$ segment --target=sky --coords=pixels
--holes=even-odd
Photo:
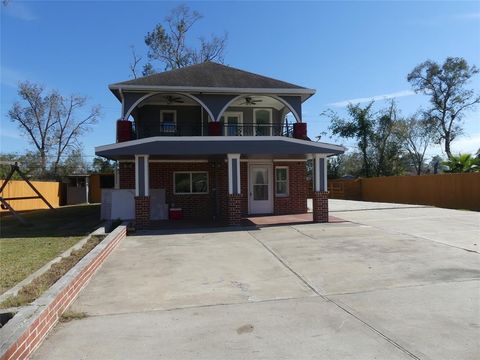
[[[308,134],[312,138],[328,129],[329,120],[321,114],[329,108],[344,116],[347,102],[365,103],[374,98],[377,110],[386,105],[387,98],[395,97],[402,114],[407,116],[428,105],[428,97],[414,93],[406,79],[408,73],[418,64],[428,59],[442,63],[447,56],[464,57],[470,64],[480,66],[480,1],[463,2],[405,1],[304,2],[270,1],[204,2],[183,2],[204,16],[193,28],[192,41],[203,35],[229,33],[225,61],[227,65],[316,89],[317,93],[303,104],[303,121],[308,123]],[[8,6],[1,6],[0,123],[0,152],[22,154],[33,148],[28,140],[8,118],[8,111],[16,99],[18,82],[26,80],[44,85],[46,89],[57,89],[64,94],[79,94],[88,96],[90,105],[102,105],[102,117],[89,134],[81,139],[87,160],[94,157],[94,147],[115,142],[115,122],[120,116],[120,103],[108,89],[108,84],[130,79],[131,45],[141,56],[146,53],[144,38],[179,2],[139,1],[23,1],[10,0]],[[475,152],[480,146],[480,108],[467,113],[464,120],[465,135],[452,143],[453,152]],[[355,142],[333,138],[326,134],[321,141],[343,144],[352,148]],[[469,84],[480,94],[480,75]],[[433,146],[427,155],[442,154],[441,147]]]

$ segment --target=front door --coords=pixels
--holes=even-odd
[[[266,164],[250,164],[249,169],[249,214],[269,214],[273,212],[273,193],[272,189],[273,179],[273,169],[272,165]]]

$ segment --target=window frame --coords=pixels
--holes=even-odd
[[[269,122],[266,126],[268,126],[269,131],[267,132],[269,133],[267,136],[272,136],[273,118],[273,113],[271,108],[254,108],[253,110],[253,114],[254,132],[254,136],[264,136],[266,135],[256,135],[257,123],[256,113],[259,111],[267,111],[269,114]],[[265,126],[265,125],[260,124],[257,126]]]
[[[229,123],[228,122],[228,116],[237,117],[239,121],[237,125],[239,128],[241,134],[243,135],[243,112],[239,111],[225,111],[222,115],[220,119],[220,121],[223,117],[223,120],[224,136],[237,136],[235,135],[228,135],[228,127]]]
[[[177,110],[169,110],[163,109],[165,110],[160,110],[160,132],[166,132],[164,128],[163,129],[163,125],[165,122],[163,118],[163,115],[167,113],[173,113],[173,122],[175,131],[168,131],[173,133],[176,132],[177,126]],[[165,123],[169,123],[171,122],[167,122]]]
[[[173,174],[173,189],[174,195],[200,195],[209,194],[209,172],[207,171],[174,171]],[[196,173],[202,173],[206,174],[206,192],[193,192],[193,188],[192,175]],[[189,174],[190,179],[189,183],[190,187],[190,192],[177,192],[176,189],[176,184],[175,180],[176,174]]]
[[[275,196],[278,197],[288,197],[289,195],[289,167],[287,166],[275,166],[275,180],[274,184],[275,188]],[[277,190],[277,183],[280,182],[285,182],[286,186],[286,193],[278,193]],[[277,170],[282,170],[285,169],[286,171],[286,179],[284,180],[278,180],[277,174]]]

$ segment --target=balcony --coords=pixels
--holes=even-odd
[[[212,133],[212,128],[205,127],[196,131],[192,131],[193,129],[189,126],[183,126],[173,123],[165,123],[160,125],[160,131],[156,136],[206,136],[210,135],[223,136],[280,136],[293,137],[293,125],[278,124],[270,123],[258,124],[252,123],[232,124],[218,123],[213,135]]]
[[[195,136],[275,136],[292,137],[302,139],[306,139],[306,123],[283,124],[271,123],[243,123],[237,124],[218,122],[213,122],[205,123],[203,127],[196,123],[194,127],[193,124],[184,122],[178,123],[173,122],[169,123],[156,124],[156,126],[132,127],[132,123],[128,121],[117,121],[117,141],[119,142],[143,138],[159,136],[171,137],[184,136],[186,137]]]

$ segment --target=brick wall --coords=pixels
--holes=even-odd
[[[211,219],[213,215],[216,202],[213,190],[215,184],[216,172],[222,170],[216,168],[214,162],[190,163],[161,163],[149,162],[149,175],[150,188],[154,189],[165,188],[166,203],[172,206],[182,208],[184,219],[198,218]],[[173,175],[175,171],[208,171],[208,188],[209,192],[206,194],[174,194],[174,182]]]
[[[242,195],[229,195],[228,198],[228,215],[227,219],[228,225],[240,225],[242,217],[241,209],[242,201],[244,196]]]
[[[119,165],[119,185],[120,189],[135,189],[135,163],[133,162],[120,162]]]
[[[274,180],[273,188],[274,198],[274,213],[275,215],[307,213],[307,196],[308,190],[306,184],[306,166],[305,162],[274,162],[274,178],[275,176],[275,167],[280,166],[288,166],[289,186],[289,195],[285,197],[275,196],[275,177]]]
[[[326,192],[313,192],[313,221],[316,222],[328,222],[328,191],[324,191]]]
[[[139,196],[135,198],[135,226],[140,229],[145,227],[149,224],[150,220],[150,196]]]

